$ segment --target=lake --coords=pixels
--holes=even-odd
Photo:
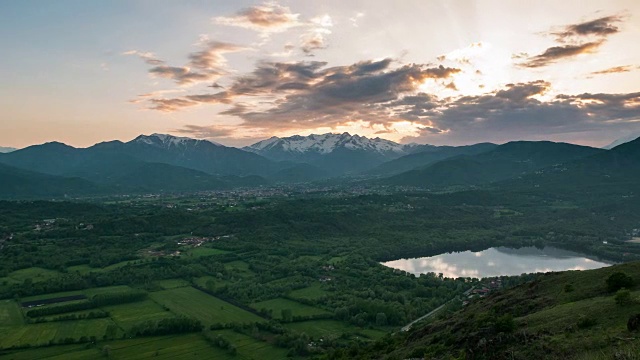
[[[382,264],[389,267],[406,271],[417,275],[432,272],[437,274],[442,273],[446,277],[452,278],[465,277],[481,278],[486,277],[520,275],[524,273],[529,273],[574,270],[583,270],[594,269],[609,266],[613,264],[579,253],[551,247],[540,249],[533,247],[525,247],[517,249],[504,247],[497,247],[477,252],[468,251],[450,253],[429,257],[396,260],[383,263]]]

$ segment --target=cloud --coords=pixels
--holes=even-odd
[[[229,43],[213,41],[209,41],[203,50],[189,54],[190,65],[196,68],[208,71],[221,72],[223,67],[227,64],[226,58],[222,55],[229,53],[248,50],[248,48]]]
[[[229,43],[208,40],[208,37],[201,37],[201,41],[198,43],[202,50],[190,53],[188,56],[189,62],[183,66],[174,66],[166,65],[165,61],[158,59],[154,53],[135,50],[125,51],[123,55],[134,55],[139,57],[146,63],[153,66],[148,71],[151,75],[172,80],[179,85],[189,85],[202,82],[213,81],[228,73],[227,66],[227,61],[224,55],[228,53],[249,50],[245,47]]]
[[[634,70],[634,67],[630,65],[626,65],[624,66],[617,66],[598,71],[591,72],[590,74],[593,75],[600,75],[616,73],[630,72],[630,71]]]
[[[491,141],[513,140],[515,138],[548,137],[557,134],[595,132],[613,128],[622,129],[636,126],[640,120],[640,93],[616,94],[593,94],[589,93],[574,95],[560,94],[544,102],[536,96],[546,94],[552,85],[545,81],[539,80],[526,83],[510,84],[501,90],[477,96],[462,96],[452,100],[440,99],[427,95],[414,98],[411,107],[405,107],[401,117],[418,121],[429,120],[433,128],[444,130],[435,136],[431,129],[423,131],[419,138],[410,140],[432,142],[439,138],[447,138],[446,142],[472,143],[480,139]]]
[[[150,74],[160,77],[174,80],[177,84],[182,85],[192,84],[192,83],[208,81],[219,77],[220,73],[212,72],[205,73],[192,71],[190,67],[177,67],[162,65],[149,69]]]
[[[541,54],[531,57],[525,62],[519,65],[524,67],[533,68],[541,67],[549,65],[563,59],[574,57],[581,54],[586,54],[593,53],[605,42],[602,40],[598,41],[575,45],[566,45],[550,47]]]
[[[135,50],[131,50],[121,53],[124,55],[133,55],[137,56],[150,65],[160,65],[165,63],[161,60],[157,58],[155,54],[151,52],[146,52]]]
[[[192,106],[197,105],[197,102],[192,101],[185,99],[180,98],[168,99],[162,99],[154,98],[147,100],[151,103],[151,107],[149,109],[165,112],[174,112],[183,108]]]
[[[619,15],[612,15],[588,21],[564,26],[558,31],[551,31],[550,34],[556,38],[555,40],[558,45],[547,48],[543,53],[533,56],[529,56],[525,53],[521,53],[511,56],[515,59],[527,58],[520,66],[530,68],[535,68],[547,66],[555,63],[561,60],[572,58],[578,55],[595,53],[605,42],[608,36],[618,33],[620,30],[616,24],[624,20],[624,17]]]
[[[188,135],[192,137],[199,138],[222,138],[232,136],[234,132],[234,129],[230,127],[214,126],[216,125],[207,126],[189,125],[185,125],[184,127],[179,129],[175,129],[174,132]]]
[[[288,7],[282,6],[274,2],[268,2],[261,5],[257,5],[246,8],[239,11],[235,14],[231,16],[214,18],[213,20],[216,24],[245,28],[260,32],[265,34],[284,31],[303,24],[298,20],[299,14],[293,14]]]
[[[552,34],[558,37],[558,39],[563,40],[570,37],[583,37],[588,36],[605,37],[619,32],[621,30],[615,24],[625,20],[621,15],[613,15],[575,24],[568,25],[558,32],[552,32]]]
[[[310,30],[300,36],[301,44],[301,51],[308,56],[312,56],[314,51],[319,49],[323,49],[327,47],[327,35],[331,34],[330,28],[334,25],[332,19],[329,15],[325,15],[314,18],[310,20],[311,28]]]

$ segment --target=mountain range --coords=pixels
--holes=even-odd
[[[0,153],[7,153],[12,152],[18,149],[15,148],[9,147],[1,147],[0,145]]]
[[[570,178],[577,183],[600,181],[628,181],[632,176],[640,174],[639,140],[634,140],[608,150],[563,143],[520,141],[499,145],[486,143],[464,146],[403,145],[387,140],[345,133],[271,138],[241,149],[225,146],[209,141],[161,134],[141,135],[128,142],[114,141],[100,143],[86,148],[75,148],[56,141],[1,154],[0,198],[151,192],[187,192],[257,186],[270,184],[311,182],[325,179],[357,176],[360,180],[374,184],[438,188],[496,185],[524,188],[534,186],[561,187]]]
[[[356,174],[386,162],[409,154],[427,149],[436,148],[435,146],[414,144],[399,144],[392,141],[379,138],[370,139],[363,136],[353,135],[346,132],[342,134],[329,134],[302,136],[298,135],[284,138],[273,137],[242,149],[258,154],[275,161],[289,161],[313,165],[331,175],[336,176],[347,174]]]

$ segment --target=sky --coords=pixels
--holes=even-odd
[[[114,139],[128,141],[141,134],[162,133],[213,140],[229,146],[244,146],[269,137],[343,132],[398,141],[450,145],[519,140],[551,140],[599,146],[640,131],[640,6],[639,0],[575,1],[404,0],[392,2],[379,0],[267,1],[61,0],[57,1],[7,0],[0,2],[0,100],[0,146],[22,147],[56,140],[79,148]]]

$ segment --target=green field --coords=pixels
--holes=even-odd
[[[59,341],[68,338],[78,339],[84,336],[89,337],[94,336],[97,338],[102,338],[108,325],[114,324],[111,319],[91,319],[89,320],[84,320],[48,323],[32,324],[10,328],[0,328],[0,348],[5,348],[14,345],[29,345],[34,346],[47,344],[51,341]]]
[[[185,287],[151,293],[150,296],[156,302],[168,308],[174,313],[197,319],[201,321],[205,326],[215,323],[228,323],[233,322],[246,323],[264,321],[260,317],[210,295],[191,287]]]
[[[0,278],[0,282],[5,281],[15,283],[22,283],[27,279],[31,279],[33,283],[46,281],[57,277],[61,274],[57,271],[51,270],[35,267],[30,268],[22,269],[10,273],[4,278]]]
[[[315,339],[324,338],[336,338],[344,334],[362,335],[367,338],[372,339],[378,338],[386,334],[384,331],[372,329],[363,329],[343,322],[332,320],[312,320],[314,321],[297,322],[284,325],[288,328],[298,332],[305,333]]]
[[[17,352],[5,357],[11,360],[27,360],[36,359],[59,360],[82,360],[100,358],[107,358],[116,360],[133,359],[218,359],[222,360],[243,359],[242,357],[233,357],[222,350],[213,347],[206,342],[200,334],[190,334],[188,335],[143,338],[122,340],[106,342],[101,342],[95,347],[88,348],[84,345],[75,345],[48,347]]]
[[[247,277],[251,277],[255,274],[249,269],[249,264],[243,261],[235,261],[227,263],[225,265],[226,270],[240,277],[246,278]]]
[[[293,291],[288,294],[289,296],[297,299],[301,299],[316,300],[323,297],[327,295],[327,292],[322,288],[322,284],[317,283],[305,288],[299,289]]]
[[[155,282],[155,283],[161,287],[166,290],[171,289],[182,287],[190,286],[190,284],[188,281],[181,279],[169,279],[165,280],[159,280]]]
[[[286,359],[288,350],[286,349],[276,347],[268,343],[260,341],[246,335],[229,330],[222,330],[220,331],[212,331],[211,333],[215,335],[221,335],[237,348],[237,356],[241,358],[271,360]]]
[[[20,326],[24,324],[23,318],[18,304],[12,300],[0,300],[0,327],[9,327]]]
[[[169,311],[165,310],[162,306],[151,300],[146,300],[137,302],[119,305],[102,307],[103,309],[109,312],[112,319],[125,330],[129,330],[135,324],[150,320],[155,320],[175,316]]]
[[[189,256],[198,257],[215,255],[224,254],[228,253],[228,251],[212,248],[202,247],[197,247],[188,250],[183,253],[184,255]]]
[[[276,319],[280,319],[282,318],[281,314],[282,310],[288,309],[292,311],[292,316],[310,316],[328,314],[330,313],[323,309],[318,308],[302,304],[298,302],[281,298],[274,299],[252,304],[251,307],[257,310],[266,309],[272,311],[272,317]]]

